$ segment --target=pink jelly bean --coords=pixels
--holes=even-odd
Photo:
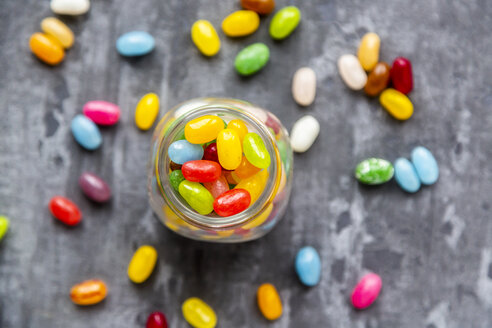
[[[355,287],[352,293],[351,299],[353,306],[357,309],[364,309],[370,306],[377,298],[379,294],[382,287],[382,281],[379,275],[373,273],[369,273],[364,276],[358,283]]]
[[[102,125],[113,125],[117,123],[119,119],[120,115],[120,108],[115,104],[109,102],[103,101],[89,101],[84,105],[83,110],[83,114],[97,124]]]
[[[272,128],[275,134],[281,133],[280,132],[281,126],[277,118],[272,117],[274,116],[268,115],[265,124],[268,127]]]
[[[211,182],[207,182],[203,183],[204,187],[211,193],[214,198],[216,198],[225,192],[229,190],[229,185],[225,176],[221,175],[217,180]]]

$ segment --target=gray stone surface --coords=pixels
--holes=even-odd
[[[303,14],[301,25],[287,41],[273,42],[268,36],[269,17],[264,17],[258,33],[236,41],[222,36],[221,54],[211,59],[201,57],[191,42],[188,29],[197,18],[209,19],[217,28],[224,16],[239,8],[238,1],[145,0],[93,1],[89,15],[63,19],[76,33],[76,42],[61,65],[51,68],[38,61],[28,50],[28,37],[39,29],[40,20],[51,14],[47,1],[2,0],[0,6],[0,212],[12,218],[12,228],[0,245],[0,328],[36,327],[143,327],[149,311],[163,310],[173,327],[187,327],[180,313],[180,304],[189,296],[203,297],[217,312],[220,327],[428,327],[491,327],[492,321],[492,225],[490,218],[492,186],[492,58],[492,2],[488,0],[453,1],[441,0],[347,1],[343,0],[277,1],[277,7],[297,3]],[[187,240],[167,231],[153,215],[147,203],[145,171],[151,133],[136,130],[132,115],[139,97],[152,90],[161,96],[162,110],[196,96],[227,96],[252,101],[276,113],[290,130],[296,118],[309,113],[319,118],[323,131],[310,151],[295,157],[294,189],[287,215],[271,234],[255,242],[235,245],[208,244]],[[415,106],[415,116],[405,123],[396,122],[381,109],[377,101],[347,89],[338,77],[335,64],[338,55],[355,52],[360,38],[367,31],[376,31],[382,38],[381,59],[388,61],[401,54],[413,62],[415,87],[410,96]],[[364,188],[351,177],[356,162],[373,155],[393,160],[408,155],[415,145],[424,145],[433,151],[441,168],[440,182],[413,195],[402,192],[394,182],[375,188]],[[103,148],[89,153],[74,143],[68,125],[87,100],[102,99],[119,103],[123,113],[119,126],[102,129]],[[262,72],[251,78],[240,78],[233,69],[233,57],[244,46],[257,41],[265,42],[271,48],[271,61]],[[299,283],[292,267],[296,251],[303,245],[314,245],[322,255],[323,271],[320,286],[306,289]],[[352,310],[347,299],[356,280],[369,269],[382,275],[384,285],[382,295],[370,309],[360,312]],[[150,280],[141,286],[132,285],[125,274],[132,252],[143,243],[154,245],[159,251],[158,267]],[[148,30],[158,42],[154,53],[136,60],[119,57],[113,44],[120,34],[137,29]],[[309,65],[319,74],[316,103],[305,110],[297,106],[290,95],[291,76],[298,67]],[[67,294],[72,284],[95,276],[109,284],[109,297],[101,304],[87,309],[72,305]],[[110,204],[98,206],[84,198],[75,181],[84,170],[95,171],[112,185],[115,197]],[[258,284],[272,281],[281,293],[285,312],[279,321],[269,324],[258,311],[254,297]],[[69,196],[83,209],[84,222],[72,230],[53,220],[46,205],[54,194]]]

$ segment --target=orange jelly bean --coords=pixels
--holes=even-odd
[[[241,162],[234,172],[236,176],[240,178],[241,179],[245,179],[259,172],[261,169],[252,165],[246,158],[247,157],[243,156]]]
[[[271,320],[275,320],[279,318],[282,314],[282,305],[280,297],[276,289],[273,285],[268,283],[263,283],[258,289],[257,294],[257,298],[258,306],[260,310],[266,319]]]
[[[242,121],[238,119],[233,119],[235,120],[232,120],[228,123],[227,128],[232,130],[236,131],[242,143],[244,138],[249,131],[245,123]]]
[[[46,34],[37,32],[32,35],[30,39],[29,44],[31,50],[39,59],[48,64],[52,65],[56,65],[62,61],[64,57],[64,51],[62,46],[60,42]]]
[[[70,297],[73,303],[80,305],[91,305],[96,304],[100,302],[105,299],[107,292],[107,288],[104,282],[100,280],[94,279],[96,280],[88,280],[75,285],[71,288],[70,293]]]

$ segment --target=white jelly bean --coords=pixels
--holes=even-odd
[[[304,152],[308,150],[312,145],[316,139],[320,131],[320,127],[319,123],[316,118],[310,115],[306,115],[297,121],[294,125],[291,132],[291,146],[295,152]]]
[[[294,100],[301,106],[308,106],[313,103],[316,93],[316,76],[315,71],[308,67],[303,67],[296,71],[293,78],[292,83],[292,92]]]
[[[367,75],[360,63],[357,57],[351,54],[346,54],[341,56],[338,60],[338,67],[339,73],[342,79],[348,87],[354,90],[361,90],[365,85],[367,81]]]
[[[50,6],[52,11],[57,14],[66,15],[80,15],[84,14],[89,11],[90,5],[90,0],[51,0]]]

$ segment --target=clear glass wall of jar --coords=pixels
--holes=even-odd
[[[291,192],[293,165],[293,155],[287,131],[276,117],[268,111],[244,101],[234,99],[212,98],[196,98],[183,103],[169,110],[156,127],[153,135],[150,161],[148,167],[148,189],[151,206],[161,221],[170,229],[183,236],[198,240],[229,243],[242,242],[256,239],[268,233],[281,219],[286,209]],[[256,132],[263,140],[272,160],[268,169],[268,175],[266,185],[260,197],[243,212],[229,217],[221,217],[214,214],[206,215],[201,215],[194,211],[179,194],[171,187],[168,176],[170,172],[170,161],[167,150],[172,142],[183,138],[185,123],[204,115],[216,115],[222,118],[226,123],[233,119],[240,119],[247,124],[249,132]]]

